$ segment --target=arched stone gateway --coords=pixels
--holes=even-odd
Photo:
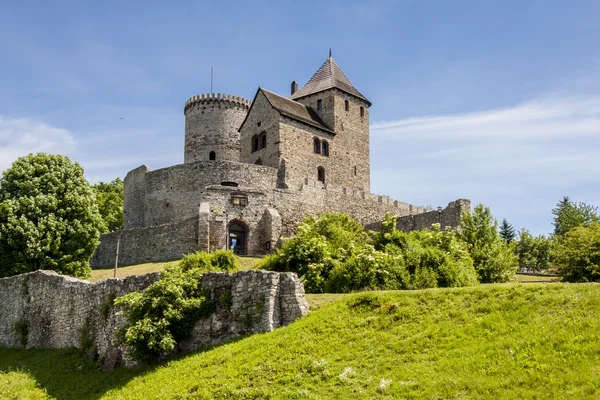
[[[229,223],[228,230],[228,239],[227,248],[232,251],[237,255],[247,255],[247,239],[249,231],[247,226],[242,222],[238,220],[234,220]]]

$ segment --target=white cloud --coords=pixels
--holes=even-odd
[[[554,96],[529,102],[510,108],[463,114],[422,117],[372,124],[372,191],[386,193],[395,198],[420,204],[442,205],[460,196],[490,205],[498,217],[524,218],[521,226],[527,226],[528,219],[537,216],[551,220],[550,210],[562,195],[579,195],[578,200],[600,205],[600,96],[566,97]],[[545,231],[537,226],[532,226],[533,231]]]
[[[0,115],[0,171],[7,169],[18,157],[26,155],[30,153],[42,152],[68,154],[74,150],[76,144],[72,134],[68,130],[52,126],[46,123],[32,119],[26,118],[14,118]]]

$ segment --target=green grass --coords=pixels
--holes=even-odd
[[[521,274],[517,274],[516,277],[517,282],[522,283],[549,283],[556,282],[560,281],[561,277],[559,276],[540,276]]]
[[[256,335],[145,370],[118,370],[112,373],[100,372],[94,365],[82,361],[75,350],[0,350],[0,379],[17,381],[20,398],[34,397],[44,390],[51,396],[60,399],[384,399],[600,399],[600,284],[558,284],[533,284],[483,285],[471,288],[426,290],[407,292],[373,292],[336,297],[329,295],[309,297],[318,310],[293,324],[270,333]]]
[[[117,277],[122,278],[133,275],[142,275],[163,270],[168,265],[177,263],[180,261],[173,261],[169,262],[150,263],[128,266],[117,268]],[[90,280],[88,281],[95,282],[115,277],[114,276],[114,269],[94,269],[91,276]],[[261,260],[261,258],[249,257],[237,257],[241,270],[246,270],[254,268]]]

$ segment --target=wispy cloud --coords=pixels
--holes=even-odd
[[[499,216],[529,217],[533,214],[545,214],[545,218],[550,220],[549,210],[560,196],[575,193],[585,194],[585,201],[600,203],[600,96],[576,97],[552,96],[508,108],[456,115],[430,116],[378,123],[372,126],[373,162],[373,191],[390,193],[394,197],[422,204],[443,204],[458,197],[469,197],[475,201],[490,205]]]
[[[76,143],[72,134],[68,130],[50,125],[44,122],[32,119],[24,118],[13,118],[0,115],[0,172],[9,167],[18,157],[31,153],[42,152],[68,154],[72,153],[76,146]]]

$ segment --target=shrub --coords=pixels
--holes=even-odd
[[[320,293],[324,291],[329,275],[333,268],[347,260],[369,241],[368,235],[364,231],[363,226],[345,214],[336,214],[329,213],[316,217],[309,216],[300,225],[296,236],[286,240],[281,248],[262,262],[258,268],[285,272],[289,271],[297,273],[303,281],[305,290],[312,293]]]
[[[368,289],[369,290],[397,290],[407,288],[410,278],[405,266],[401,255],[390,254],[377,251],[370,245],[365,245],[348,259],[344,263],[340,263],[334,267],[326,284],[326,291],[331,292],[345,293],[348,292]]]
[[[552,258],[554,262],[558,267],[560,272],[563,276],[563,280],[571,282],[595,282],[600,281],[600,223],[593,223],[588,227],[582,226],[571,229],[558,238],[556,245],[552,252]]]
[[[468,246],[476,270],[479,276],[479,281],[485,283],[506,282],[513,278],[516,272],[518,266],[513,246],[503,242],[497,228],[498,223],[493,217],[489,208],[480,204],[475,207],[473,213],[464,213],[460,221],[460,237]]]
[[[118,298],[113,303],[122,308],[121,312],[126,318],[126,324],[119,333],[121,343],[127,345],[134,358],[149,363],[154,363],[163,355],[176,349],[178,343],[190,335],[197,320],[213,312],[214,306],[202,293],[200,278],[204,272],[215,271],[230,271],[236,269],[236,260],[232,252],[223,250],[212,254],[198,252],[186,256],[179,265],[170,265],[164,271],[160,280],[150,285],[144,292],[134,292]]]

